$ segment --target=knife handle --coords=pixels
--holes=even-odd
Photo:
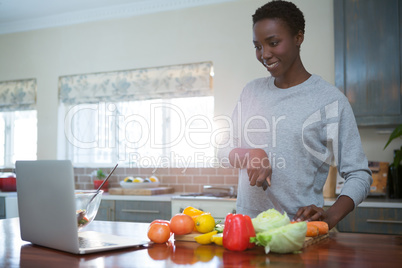
[[[269,186],[267,181],[265,179],[262,185],[263,190],[265,191]]]

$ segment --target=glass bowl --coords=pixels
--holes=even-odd
[[[98,211],[102,197],[103,191],[101,189],[94,199],[90,202],[93,196],[96,194],[97,190],[75,190],[76,209],[76,213],[78,226],[78,232],[93,221]]]

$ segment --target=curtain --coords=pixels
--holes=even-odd
[[[60,102],[69,105],[76,104],[104,102],[102,101],[113,102],[156,99],[209,96],[213,95],[212,86],[212,62],[195,63],[129,70],[100,73],[65,76],[59,77],[59,96]]]
[[[36,79],[27,79],[23,80],[6,81],[0,82],[0,112],[7,111],[27,110],[31,110],[36,108],[36,96],[37,84]]]

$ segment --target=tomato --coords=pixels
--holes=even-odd
[[[157,219],[157,220],[152,221],[150,224],[148,228],[150,228],[150,226],[156,223],[165,224],[167,224],[169,227],[170,229],[170,221],[166,220]],[[170,233],[171,236],[173,234],[171,230]]]
[[[164,243],[168,241],[171,235],[171,231],[168,223],[162,222],[155,222],[151,223],[148,229],[148,234],[147,232],[148,237],[152,242],[157,243]]]
[[[188,215],[182,213],[178,214],[177,214],[171,218],[170,223],[170,228],[173,233],[177,235],[181,235],[188,234],[192,232],[194,228],[194,220]]]

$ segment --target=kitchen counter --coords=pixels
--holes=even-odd
[[[362,203],[357,206],[360,207],[381,208],[402,208],[402,200],[400,199],[379,198],[377,197],[367,197]],[[328,198],[324,200],[324,206],[332,206],[332,205],[336,200],[336,198]]]
[[[265,254],[263,247],[258,247],[242,252],[233,252],[216,245],[200,245],[194,242],[178,242],[173,240],[169,245],[163,244],[152,244],[145,248],[131,248],[87,255],[75,255],[33,245],[20,239],[18,218],[0,220],[0,234],[3,241],[0,250],[0,267],[182,267],[187,264],[193,267],[260,267],[270,265],[278,267],[399,267],[402,262],[402,236],[340,233],[330,233],[330,237],[304,249],[298,254],[277,254],[273,253]],[[86,230],[98,231],[142,239],[146,238],[147,223],[110,222],[94,221]]]
[[[173,195],[172,198],[172,200],[200,200],[217,201],[227,201],[236,202],[237,199],[235,198],[225,197],[221,197],[203,196],[187,196]]]
[[[0,191],[0,197],[15,197],[17,196],[17,192],[4,192]]]
[[[102,199],[107,200],[115,200],[148,201],[164,201],[169,202],[173,199],[182,200],[213,200],[220,201],[218,200],[236,202],[236,198],[219,198],[200,196],[196,197],[188,196],[180,196],[181,193],[177,193],[147,196],[143,195],[110,195],[109,193],[105,193],[102,195]],[[380,197],[368,197],[364,202],[359,205],[359,207],[366,207],[389,208],[402,208],[402,199],[392,199]],[[18,194],[15,192],[0,192],[0,197],[11,197],[15,198]],[[324,206],[331,206],[335,202],[336,198],[326,198],[324,201]]]
[[[217,202],[221,201],[236,202],[236,198],[220,198],[205,196],[180,196],[181,193],[177,193],[158,195],[147,196],[143,195],[111,195],[107,193],[103,193],[102,199],[107,200],[120,200],[143,201],[161,201],[182,200],[193,201],[200,200],[217,201]],[[368,197],[365,201],[360,204],[359,207],[389,208],[402,208],[402,200],[400,199],[379,198],[375,197]],[[331,206],[336,200],[336,198],[326,198],[324,201],[324,206]]]

